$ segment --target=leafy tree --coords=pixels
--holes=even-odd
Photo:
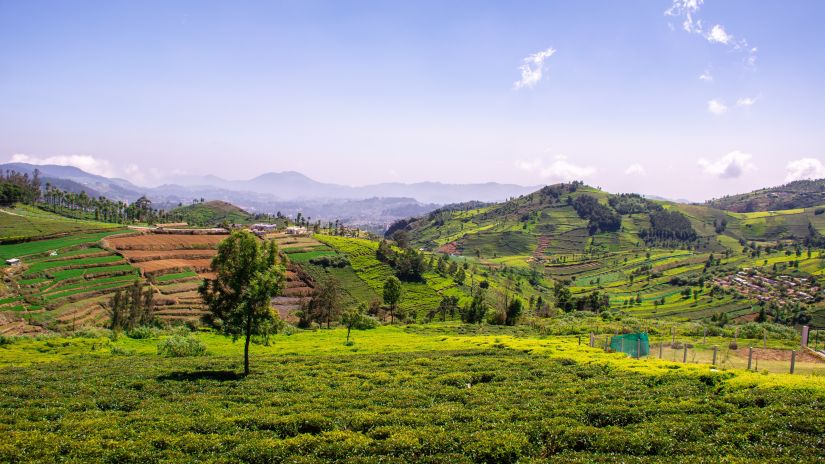
[[[341,310],[341,285],[337,278],[330,276],[321,281],[315,290],[315,293],[310,303],[309,308],[311,314],[310,319],[317,321],[319,325],[326,323],[328,329],[331,325],[331,321],[338,318]]]
[[[451,317],[455,315],[456,310],[458,307],[458,298],[454,296],[443,296],[438,308],[438,312],[440,312],[442,317],[442,321],[446,321],[447,315],[449,313]]]
[[[400,300],[402,293],[402,289],[400,280],[397,277],[393,276],[386,280],[383,289],[383,302],[390,306],[391,323],[394,323],[394,316],[397,305]]]
[[[506,318],[505,325],[512,326],[516,324],[523,311],[523,301],[519,298],[514,298],[508,306],[506,314]]]
[[[366,304],[362,303],[355,307],[346,309],[342,314],[341,322],[347,329],[346,343],[349,344],[350,335],[352,328],[358,325],[361,320],[365,315],[366,309]]]
[[[271,299],[282,292],[285,278],[285,271],[279,260],[276,244],[272,240],[264,247],[249,230],[233,231],[230,236],[219,243],[216,256],[212,260],[211,267],[217,276],[213,279],[206,279],[199,289],[210,312],[210,321],[222,331],[236,339],[243,335],[245,339],[244,354],[244,373],[249,375],[249,347],[251,336],[259,331],[263,322],[272,320],[278,316],[271,308]]]

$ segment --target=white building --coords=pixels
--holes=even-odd
[[[303,235],[307,233],[307,229],[305,227],[295,226],[290,226],[286,228],[286,233],[290,235]]]
[[[16,258],[13,258],[5,260],[5,264],[9,266],[16,266],[21,264],[21,263],[20,259]]]

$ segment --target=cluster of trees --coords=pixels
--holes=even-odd
[[[116,332],[123,330],[130,330],[140,326],[145,326],[154,322],[154,292],[151,287],[147,287],[144,291],[141,281],[137,281],[125,290],[120,290],[116,291],[110,301],[110,329]]]
[[[440,255],[437,260],[435,258],[432,254],[427,265],[428,268],[445,277],[450,277],[454,279],[454,281],[460,284],[464,284],[467,278],[467,272],[469,269],[469,264],[466,262],[460,265],[455,260],[450,260],[444,255]]]
[[[338,255],[326,255],[313,258],[309,260],[310,264],[321,266],[326,268],[327,267],[344,268],[350,264],[349,259],[344,255],[336,254]]]
[[[378,260],[388,264],[394,268],[396,276],[400,279],[406,281],[419,281],[423,280],[423,274],[427,268],[422,254],[409,246],[408,243],[399,242],[400,251],[396,251],[386,240],[382,240],[376,252],[376,256]]]
[[[760,310],[755,322],[768,322],[770,316],[772,322],[779,324],[787,325],[791,326],[808,324],[811,320],[810,311],[804,306],[797,302],[781,305],[774,301],[767,304],[762,300],[760,303]]]
[[[29,204],[36,203],[40,197],[41,183],[39,170],[35,169],[31,177],[27,174],[22,174],[12,170],[7,170],[4,172],[0,172],[0,205],[5,206],[9,206],[19,202]]]
[[[581,218],[588,220],[588,232],[592,235],[601,232],[605,232],[618,231],[621,227],[621,217],[609,207],[600,203],[597,198],[590,195],[581,195],[571,202],[573,207]]]
[[[553,291],[556,302],[556,306],[564,312],[570,312],[575,310],[582,311],[590,311],[599,313],[610,308],[610,300],[609,295],[598,290],[595,290],[587,294],[579,296],[573,296],[567,284],[561,281],[557,281],[554,287]]]
[[[620,214],[633,214],[649,212],[654,206],[659,206],[652,202],[651,202],[640,195],[630,193],[632,194],[625,194],[611,195],[608,199],[609,205]]]
[[[651,228],[640,231],[639,236],[647,241],[664,241],[671,240],[689,242],[693,241],[697,239],[697,235],[690,222],[681,212],[668,210],[661,208],[650,213]]]

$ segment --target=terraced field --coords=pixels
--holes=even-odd
[[[206,312],[203,302],[197,290],[203,279],[210,276],[210,267],[212,258],[216,253],[217,244],[227,236],[223,234],[198,234],[193,232],[176,234],[166,233],[146,233],[125,235],[107,238],[103,244],[125,258],[149,280],[157,291],[155,299],[156,316],[169,321],[197,321]]]
[[[19,205],[13,208],[0,208],[0,243],[10,243],[18,241],[55,237],[69,234],[86,233],[97,231],[102,231],[121,228],[117,225],[90,221],[80,221],[71,219],[41,210],[39,208],[23,205]]]
[[[0,255],[18,257],[23,265],[5,269],[11,295],[0,300],[0,311],[14,311],[16,315],[11,316],[16,329],[5,331],[10,333],[31,331],[31,322],[39,322],[56,329],[73,328],[100,324],[108,318],[108,312],[104,304],[113,292],[130,285],[140,278],[137,269],[120,256],[101,247],[99,242],[106,237],[123,232],[123,230],[114,230],[106,232],[79,235],[10,245],[0,245]]]

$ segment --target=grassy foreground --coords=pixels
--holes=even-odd
[[[1,462],[192,462],[517,462],[607,462],[814,461],[825,459],[825,378],[711,370],[708,366],[682,365],[652,360],[638,361],[578,345],[575,337],[516,337],[507,333],[462,335],[452,326],[387,328],[355,333],[355,345],[343,346],[343,329],[274,336],[269,346],[253,346],[253,374],[245,379],[237,376],[242,346],[218,335],[200,334],[209,354],[191,358],[167,358],[156,355],[156,340],[90,338],[22,340],[0,346],[0,456]]]

